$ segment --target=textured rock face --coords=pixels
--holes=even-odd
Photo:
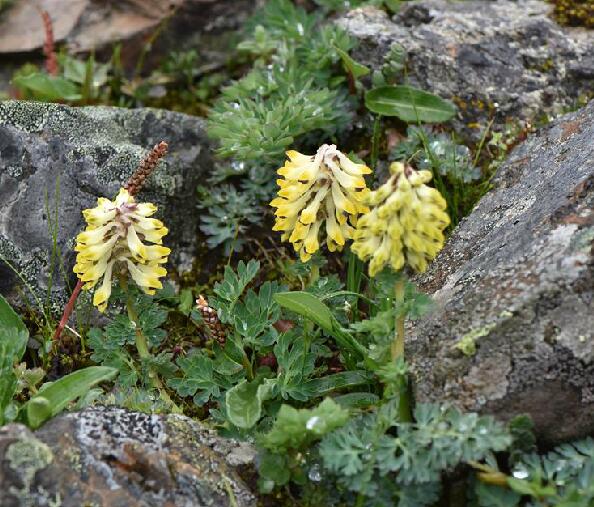
[[[104,507],[160,506],[173,507],[221,507],[226,506],[249,507],[255,505],[255,498],[238,475],[236,467],[252,465],[256,452],[246,444],[220,438],[212,431],[182,416],[161,416],[129,412],[116,408],[97,408],[60,416],[33,433],[23,426],[14,424],[0,428],[0,505],[7,507],[58,505],[62,507],[78,507],[85,505]]]
[[[421,288],[433,294],[439,308],[429,318],[418,322],[411,331],[406,353],[414,371],[416,399],[450,401],[466,409],[493,413],[506,420],[520,413],[530,413],[540,436],[550,442],[586,435],[594,429],[594,101],[582,110],[562,117],[537,133],[516,149],[497,173],[493,188],[479,203],[471,215],[460,224],[442,252],[421,280]]]
[[[84,225],[81,209],[95,207],[98,196],[113,198],[120,187],[134,171],[139,161],[153,145],[162,140],[169,142],[170,150],[139,195],[140,199],[154,202],[160,206],[157,216],[163,219],[170,231],[164,243],[172,248],[171,264],[181,270],[190,268],[195,245],[197,228],[196,189],[198,182],[210,168],[211,162],[201,119],[171,112],[147,109],[129,110],[101,107],[74,108],[58,105],[9,101],[0,104],[0,293],[17,304],[16,288],[20,280],[1,258],[8,260],[43,300],[50,285],[54,302],[61,304],[68,296],[64,289],[66,276],[73,284],[74,238]]]
[[[590,30],[561,28],[547,16],[551,5],[539,0],[448,2],[441,0],[424,0],[407,5],[392,21],[384,12],[371,8],[356,9],[339,20],[338,24],[360,41],[360,48],[353,54],[357,59],[378,69],[393,42],[407,49],[407,77],[411,85],[425,89],[451,100],[459,106],[459,117],[454,123],[457,130],[470,137],[478,137],[489,120],[494,118],[494,128],[499,128],[508,120],[536,120],[546,113],[557,113],[574,104],[580,95],[592,95],[594,91],[594,39]]]

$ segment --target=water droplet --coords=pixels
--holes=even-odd
[[[232,108],[237,110],[240,109],[240,104],[236,102],[233,102],[231,105]]]
[[[245,167],[245,163],[242,161],[235,161],[231,162],[231,167],[234,171],[238,172],[242,172],[243,171]]]
[[[322,475],[321,473],[319,464],[314,464],[309,470],[308,474],[308,478],[313,482],[320,482],[322,479]]]
[[[512,474],[514,478],[519,479],[526,479],[529,475],[528,471],[524,469],[515,469]]]
[[[488,433],[488,429],[484,427],[481,427],[479,430],[479,434],[484,435],[486,435]]]
[[[304,28],[302,24],[303,23],[298,23],[296,27],[298,32],[300,36],[303,36],[304,34]]]
[[[306,423],[306,429],[308,430],[312,430],[316,425],[319,421],[321,419],[317,416],[312,416]]]

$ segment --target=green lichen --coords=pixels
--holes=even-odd
[[[471,330],[471,331],[463,335],[452,347],[459,350],[465,355],[470,357],[475,354],[477,349],[476,346],[477,340],[489,335],[493,329],[495,329],[499,324],[499,322],[495,322],[484,326],[480,328]],[[506,319],[513,316],[512,312],[505,310],[499,314],[499,319]]]
[[[28,438],[22,438],[10,445],[6,452],[6,458],[9,462],[9,466],[16,472],[18,472],[24,484],[30,486],[36,473],[51,464],[53,460],[53,454],[50,448],[44,443],[33,437]]]
[[[74,447],[68,447],[63,450],[63,455],[69,462],[72,469],[78,472],[82,471],[81,457],[81,453],[80,449],[73,446]]]
[[[19,440],[8,446],[5,456],[11,469],[17,473],[21,480],[23,486],[20,490],[12,485],[9,489],[10,493],[16,497],[20,505],[24,506],[47,505],[51,507],[59,507],[62,505],[60,493],[56,493],[54,497],[50,497],[49,492],[40,486],[33,490],[32,488],[36,473],[44,469],[52,463],[54,457],[50,448],[44,443],[32,436],[22,436]]]
[[[464,335],[454,344],[454,348],[460,350],[464,355],[469,356],[473,356],[476,352],[476,341],[480,338],[487,336],[496,326],[494,322],[493,324],[488,325],[481,328],[472,330]]]
[[[578,231],[572,239],[571,247],[573,251],[586,253],[586,254],[590,251],[592,243],[594,242],[594,227],[587,227]]]

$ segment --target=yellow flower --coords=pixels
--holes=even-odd
[[[427,265],[443,247],[444,241],[443,230],[451,223],[446,211],[446,202],[437,190],[426,185],[433,177],[429,171],[415,171],[409,166],[405,167],[402,163],[393,163],[390,167],[391,176],[387,182],[375,191],[369,193],[365,200],[373,209],[358,220],[352,250],[363,260],[370,259],[369,270],[370,276],[374,276],[387,264],[397,271],[403,268],[406,263],[419,273],[425,271]]]
[[[99,198],[96,208],[84,210],[83,215],[88,225],[85,230],[78,235],[75,249],[78,253],[74,271],[84,284],[83,288],[87,290],[92,288],[102,279],[100,287],[95,291],[93,303],[101,312],[105,311],[111,293],[112,277],[114,270],[119,273],[128,273],[139,287],[147,294],[153,294],[162,287],[159,278],[166,275],[166,270],[160,265],[166,263],[171,249],[161,246],[162,239],[168,232],[161,221],[149,217],[155,213],[157,209],[152,203],[136,203],[133,197],[125,189],[121,189],[114,201],[104,198]]]
[[[320,233],[325,229],[326,243],[330,251],[341,250],[346,240],[351,238],[359,214],[368,212],[368,208],[362,202],[368,192],[363,175],[372,172],[367,166],[353,162],[333,145],[322,145],[314,156],[303,155],[295,151],[287,151],[288,161],[276,172],[285,178],[276,180],[279,187],[278,196],[269,204],[276,208],[276,218],[273,230],[283,232],[281,239],[290,241],[304,263],[320,248]]]

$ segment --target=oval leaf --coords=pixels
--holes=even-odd
[[[339,389],[350,388],[373,382],[373,376],[371,373],[361,370],[341,372],[314,379],[307,382],[302,385],[302,389],[311,397],[319,397],[327,395],[334,391]]]
[[[56,76],[51,76],[44,73],[35,73],[25,76],[18,76],[13,79],[13,84],[17,87],[31,91],[36,99],[49,101],[64,100],[74,101],[82,99],[77,86],[73,83],[62,77]]]
[[[118,373],[117,369],[104,366],[92,366],[71,373],[54,382],[30,399],[22,408],[23,417],[28,425],[34,429],[40,426],[47,420],[60,412],[72,401],[86,394],[92,387],[101,382],[113,379]]]
[[[259,381],[248,382],[247,380],[242,381],[234,387],[227,391],[225,400],[227,415],[230,422],[236,426],[242,428],[252,428],[261,417],[262,404],[268,397],[275,382],[269,379],[262,383]]]
[[[16,312],[12,308],[5,298],[0,294],[0,333],[4,330],[10,328],[16,329],[20,331],[26,331],[26,327]]]
[[[456,107],[450,102],[428,92],[404,85],[384,86],[372,89],[366,93],[365,100],[366,107],[373,112],[386,116],[395,116],[406,122],[413,123],[423,122],[428,123],[444,122],[452,118],[456,113]]]
[[[296,291],[292,292],[283,292],[275,294],[274,299],[279,305],[300,315],[320,326],[322,329],[330,334],[333,334],[333,324],[332,313],[326,305],[315,296],[309,293],[301,291]]]

